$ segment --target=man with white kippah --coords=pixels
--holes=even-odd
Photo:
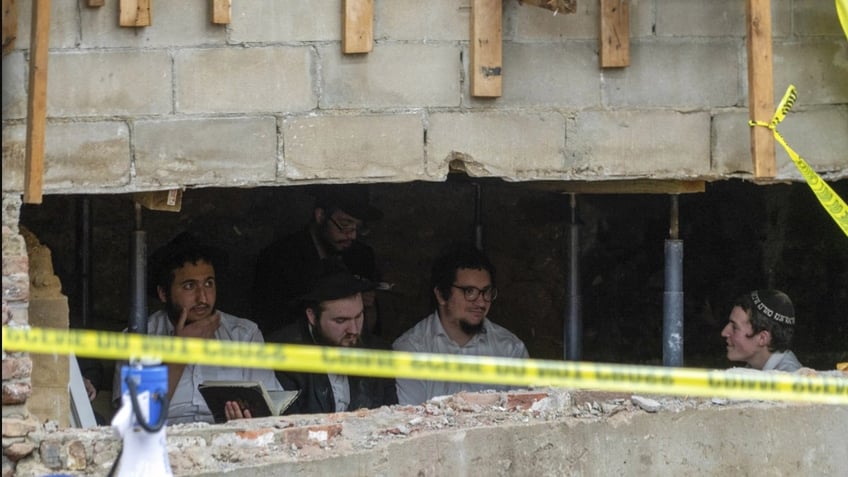
[[[735,299],[728,321],[721,334],[727,344],[727,356],[730,361],[745,362],[751,368],[761,370],[795,371],[803,367],[793,352],[789,350],[794,332],[795,314],[792,302],[786,294],[778,290],[756,290]]]

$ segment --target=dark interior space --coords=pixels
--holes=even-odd
[[[752,289],[771,287],[785,290],[794,301],[798,318],[793,349],[805,366],[831,370],[836,362],[848,360],[848,241],[805,183],[761,185],[735,180],[707,184],[705,193],[679,195],[679,237],[684,243],[684,354],[686,366],[729,368],[720,334],[734,297]],[[499,295],[489,316],[523,338],[533,358],[563,359],[563,318],[566,305],[570,196],[523,183],[463,178],[439,182],[371,184],[372,203],[384,212],[383,220],[369,224],[370,232],[362,240],[374,247],[383,281],[395,284],[391,291],[380,291],[377,297],[383,336],[389,342],[430,312],[432,294],[428,287],[431,260],[440,248],[452,240],[473,240],[475,232],[475,199],[479,191],[484,248],[497,267]],[[583,303],[583,360],[590,361],[661,365],[664,273],[664,241],[669,237],[670,195],[659,194],[579,194],[575,213],[581,225],[580,279]],[[47,195],[41,205],[23,205],[20,222],[51,249],[54,268],[69,299],[71,326],[108,330],[125,329],[130,312],[129,243],[137,222],[134,202],[129,195]],[[258,251],[277,237],[304,227],[313,211],[312,185],[246,189],[224,188],[186,189],[180,213],[142,209],[141,220],[149,253],[183,231],[193,230],[229,253],[229,267],[218,272],[220,309],[249,319],[253,272]],[[91,237],[90,311],[84,324],[79,243],[86,213]],[[842,198],[848,197],[848,179],[830,184]],[[157,299],[149,297],[149,312],[157,308]]]

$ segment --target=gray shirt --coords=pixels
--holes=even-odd
[[[792,351],[787,350],[783,352],[778,352],[772,353],[762,369],[763,371],[774,370],[792,372],[796,371],[802,367],[802,365]]]
[[[528,358],[529,354],[523,342],[507,329],[484,318],[482,332],[476,335],[467,343],[461,346],[452,340],[447,334],[440,321],[438,312],[434,312],[398,338],[393,344],[393,349],[397,351],[518,358]],[[399,404],[405,405],[417,405],[437,396],[456,394],[461,391],[504,390],[515,388],[510,386],[475,383],[467,383],[404,379],[396,379]]]

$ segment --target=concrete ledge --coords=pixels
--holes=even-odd
[[[842,434],[848,426],[848,406],[837,406],[636,397],[625,394],[537,390],[508,393],[475,393],[435,399],[422,406],[405,406],[327,415],[305,415],[240,421],[214,426],[203,424],[176,425],[168,428],[169,458],[175,475],[221,475],[258,477],[280,475],[458,475],[633,475],[839,475],[848,457]],[[86,430],[71,429],[52,432],[43,428],[29,435],[39,450],[20,459],[15,474],[21,477],[71,470],[77,475],[105,475],[121,445],[108,427]]]

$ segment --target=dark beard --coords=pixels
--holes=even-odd
[[[461,329],[466,335],[471,336],[479,334],[483,331],[484,326],[484,322],[482,320],[477,324],[472,324],[467,322],[463,320],[460,320],[459,323]]]
[[[311,330],[314,342],[318,345],[323,346],[339,347],[341,345],[331,342],[326,336],[320,326],[320,324],[315,324],[317,325],[311,327]],[[361,334],[352,346],[357,348],[361,343]]]
[[[170,321],[175,328],[179,321],[183,309],[176,305],[171,301],[170,297],[166,297],[165,310],[166,311]],[[216,309],[212,308],[213,315]]]

